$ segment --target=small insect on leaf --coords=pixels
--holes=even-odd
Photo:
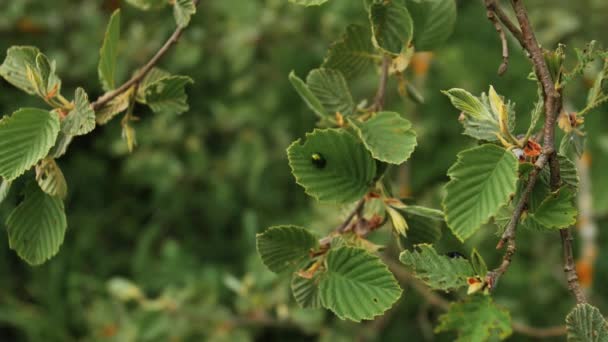
[[[321,169],[325,168],[327,162],[326,160],[320,153],[316,152],[317,153],[313,153],[311,157],[312,164],[319,169]]]

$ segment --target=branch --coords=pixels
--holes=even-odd
[[[498,69],[498,75],[501,76],[507,71],[508,67],[509,60],[509,56],[508,43],[503,29],[494,11],[490,9],[491,8],[486,1],[487,15],[488,19],[492,22],[501,40],[502,46],[502,56],[503,60],[501,64]]]
[[[390,62],[391,64],[391,57],[386,54],[383,58],[379,83],[373,106],[372,107],[373,111],[381,111],[384,106],[386,95],[386,90],[388,81]]]
[[[116,97],[130,89],[133,86],[139,83],[156,65],[160,60],[170,49],[173,45],[177,43],[181,35],[186,27],[180,27],[178,26],[171,36],[151,59],[130,79],[116,89],[106,93],[98,98],[96,101],[91,104],[94,111],[97,111],[110,101]],[[193,0],[195,7],[198,5],[199,0]]]
[[[484,0],[485,6],[488,12],[492,12],[498,19],[507,29],[515,38],[520,43],[522,47],[524,47],[522,31],[516,26],[502,9],[499,4],[496,3],[496,0]]]

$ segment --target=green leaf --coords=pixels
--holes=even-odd
[[[59,131],[59,121],[58,116],[54,113],[43,110],[31,108],[25,108],[17,111],[9,117],[4,117],[0,122],[0,176],[9,181],[11,181],[18,177],[33,166],[41,159],[46,156],[49,151],[54,144]]]
[[[11,186],[12,182],[4,180],[5,179],[0,178],[0,204],[6,199],[10,191]]]
[[[171,76],[170,73],[162,69],[154,67],[150,70],[142,80],[137,89],[136,100],[141,103],[145,103],[145,92],[148,87],[156,82],[160,80]]]
[[[322,104],[319,100],[310,90],[310,89],[306,83],[296,75],[294,71],[292,71],[289,76],[289,80],[296,91],[308,106],[315,114],[322,119],[328,117],[328,114]]]
[[[465,128],[464,134],[479,140],[498,141],[497,135],[501,135],[500,124],[500,113],[491,105],[487,95],[483,92],[480,98],[474,96],[465,90],[457,88],[455,88],[442,92],[448,96],[453,106],[462,112],[461,122]],[[512,133],[515,123],[515,116],[512,103],[508,102],[506,105],[506,110],[508,118],[508,129]],[[490,87],[491,93],[494,89]]]
[[[95,113],[92,108],[87,95],[83,88],[78,87],[75,92],[74,103],[74,108],[72,109],[61,123],[61,131],[67,135],[74,136],[78,136],[87,134],[94,130],[95,126]]]
[[[194,83],[190,77],[184,76],[168,76],[170,77],[163,78],[149,85],[145,91],[145,102],[154,112],[169,115],[175,115],[180,114],[189,110],[189,107],[187,103],[187,96],[185,92],[185,85]]]
[[[518,178],[518,161],[512,152],[492,144],[486,144],[459,153],[457,162],[447,171],[451,180],[446,186],[446,195],[443,203],[447,224],[458,239],[464,241],[472,235],[507,203],[515,192]]]
[[[439,255],[431,245],[427,244],[420,244],[415,247],[415,251],[411,251],[407,250],[401,253],[400,260],[412,272],[414,276],[422,281],[433,289],[446,291],[453,290],[463,287],[468,286],[467,278],[476,275],[469,261],[463,258],[451,258],[445,255]]]
[[[377,256],[373,255],[362,249],[349,247],[343,247],[329,251],[327,257],[327,270],[321,279],[319,293],[323,306],[329,309],[342,319],[348,319],[358,322],[364,319],[372,319],[389,309],[399,298],[402,291],[393,275]]]
[[[107,91],[114,89],[116,84],[116,65],[118,54],[118,47],[120,36],[120,9],[117,9],[112,15],[108,24],[101,49],[100,50],[100,58],[98,68],[98,74],[104,90]]]
[[[40,52],[38,48],[30,46],[12,46],[7,51],[7,55],[2,65],[0,65],[0,74],[7,82],[31,95],[37,95],[37,88],[29,81],[27,70],[28,66],[32,68],[36,66],[36,58]]]
[[[374,158],[381,161],[393,164],[400,164],[408,160],[417,145],[416,134],[413,130],[410,122],[397,113],[391,112],[379,112],[367,121],[363,122],[353,119],[349,120],[359,135],[361,139]]]
[[[393,227],[394,228],[396,232],[405,237],[407,236],[408,224],[404,217],[403,216],[398,210],[393,208],[389,206],[386,206],[386,212],[388,213],[392,223]]]
[[[292,276],[291,286],[292,292],[296,301],[300,307],[305,308],[317,309],[322,306],[320,297],[319,296],[319,273],[317,272],[312,279],[308,279],[300,276],[296,273]]]
[[[316,6],[321,5],[330,0],[289,0],[289,2],[299,5],[306,6]]]
[[[536,222],[549,229],[557,229],[566,228],[576,223],[577,214],[577,210],[573,202],[574,193],[566,188],[563,188],[555,192],[549,194],[531,216]]]
[[[96,120],[97,124],[101,125],[105,125],[107,123],[117,115],[127,109],[133,92],[133,87],[131,89],[117,96],[111,100],[98,110],[96,112]]]
[[[493,335],[498,335],[499,339],[504,339],[511,335],[512,331],[510,314],[507,310],[500,308],[494,304],[491,296],[481,295],[474,295],[461,302],[451,304],[448,312],[439,317],[439,325],[435,330],[436,332],[455,331],[459,332],[457,342],[476,342],[487,341]]]
[[[355,105],[347,83],[344,77],[340,71],[331,69],[320,68],[311,71],[307,77],[307,85],[313,95],[317,98],[324,109],[325,114],[334,116],[337,112],[343,115],[351,115],[355,108]]]
[[[309,257],[309,252],[314,248],[318,246],[317,238],[307,230],[303,228],[295,226],[278,226],[270,228],[263,233],[257,235],[257,250],[261,257],[264,264],[273,272],[278,273],[295,269],[298,265]]]
[[[327,129],[321,130],[317,129],[312,133],[307,133],[304,144],[299,138],[287,150],[290,167],[297,183],[305,189],[306,193],[318,200],[339,203],[346,203],[353,202],[365,195],[372,184],[376,171],[376,164],[364,145],[353,136],[345,131],[337,129]],[[324,163],[318,163],[313,159],[314,155],[320,157]]]
[[[65,216],[63,203],[59,198],[50,196],[45,193],[35,184],[31,184],[27,187],[25,200],[11,213],[6,222],[10,248],[16,251],[19,256],[31,265],[40,265],[55,255],[63,242],[65,233],[67,228],[67,221]]]
[[[372,27],[373,43],[379,48],[390,54],[399,55],[403,49],[409,47],[413,37],[414,28],[412,19],[407,8],[395,1],[389,2],[388,1],[371,4],[369,17]]]
[[[191,16],[196,13],[196,7],[193,0],[174,0],[173,6],[174,17],[178,27],[186,27],[190,22]]]
[[[353,78],[369,70],[380,57],[375,51],[374,47],[371,40],[371,33],[369,28],[358,25],[350,25],[347,29],[341,40],[334,43],[330,48],[323,64],[323,68],[334,69],[340,71],[348,79]]]
[[[53,158],[45,158],[36,165],[36,180],[40,188],[46,193],[51,196],[63,199],[67,196],[67,183],[61,170]]]
[[[566,316],[567,340],[570,342],[604,342],[608,341],[608,326],[606,321],[598,309],[586,303],[584,304],[579,304]]]
[[[441,227],[444,222],[444,215],[441,211],[434,209],[418,206],[407,206],[407,207],[400,209],[408,223],[408,241],[415,245],[425,243],[435,243],[441,238],[442,234]]]
[[[578,191],[579,178],[578,174],[578,170],[574,162],[564,155],[558,154],[558,159],[560,167],[560,177],[562,182],[575,192]],[[548,164],[542,171],[541,176],[542,181],[546,184],[550,184],[550,168]]]
[[[445,42],[453,32],[456,23],[457,13],[456,2],[453,0],[405,0],[406,6],[410,13],[414,23],[414,34],[413,43],[417,51],[429,51],[437,48]]]
[[[60,91],[61,87],[61,81],[55,71],[55,63],[50,61],[44,54],[40,53],[36,56],[36,64],[32,66],[28,65],[26,67],[26,72],[29,80],[37,89],[37,94],[44,99],[55,97]]]

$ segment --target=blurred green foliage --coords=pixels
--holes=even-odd
[[[134,110],[143,119],[135,124],[139,145],[131,155],[121,138],[119,119],[75,141],[68,155],[58,161],[70,184],[66,207],[70,225],[59,255],[40,267],[28,267],[9,249],[6,234],[0,234],[0,335],[6,341],[221,341],[318,340],[325,341],[376,340],[433,339],[432,326],[440,312],[405,284],[403,300],[386,316],[364,324],[345,323],[323,311],[298,310],[288,288],[289,277],[278,278],[265,269],[255,253],[255,234],[269,225],[287,223],[303,224],[322,233],[337,225],[347,209],[315,205],[295,183],[289,171],[285,150],[289,143],[314,127],[315,118],[290,85],[287,76],[293,68],[300,76],[321,63],[328,45],[339,37],[349,23],[366,21],[359,1],[335,0],[322,7],[304,9],[282,0],[202,0],[194,20],[176,48],[161,63],[167,70],[192,77],[196,83],[188,89],[190,111],[180,116],[157,116],[142,107]],[[388,97],[390,107],[400,108],[415,125],[420,143],[409,164],[408,186],[412,197],[424,199],[426,205],[438,208],[447,168],[453,163],[457,152],[474,142],[462,134],[456,113],[439,90],[460,87],[477,94],[494,85],[498,92],[515,101],[517,114],[526,116],[536,99],[535,83],[525,80],[531,65],[511,40],[511,64],[505,77],[495,74],[500,61],[500,43],[480,1],[458,1],[459,17],[454,35],[436,54],[427,76],[418,80],[427,102],[422,106],[400,99],[395,89]],[[142,12],[120,1],[24,0],[0,2],[0,52],[13,45],[35,45],[56,62],[67,94],[82,85],[93,99],[102,93],[97,76],[98,53],[109,16],[114,8],[122,7],[123,35],[117,79],[123,81],[153,54],[175,27],[171,10]],[[537,326],[560,325],[572,306],[561,271],[561,252],[558,234],[532,234],[523,230],[519,236],[519,251],[495,295],[495,301],[509,309],[514,321]],[[608,8],[604,0],[565,1],[545,0],[530,2],[532,19],[546,48],[563,41],[569,51],[593,39],[607,44],[602,34],[608,27],[603,15]],[[608,160],[608,124],[601,109],[588,116],[588,146],[591,153],[594,203],[601,229],[608,224],[608,179],[603,174]],[[604,313],[608,311],[608,290],[601,285],[608,279],[608,247],[600,250],[591,299]],[[10,113],[21,107],[43,105],[0,80],[0,113]],[[489,265],[496,265],[501,256],[494,249],[496,228],[490,227],[470,240],[466,247],[477,246]],[[372,75],[354,86],[354,93],[372,95],[377,79]],[[438,249],[446,253],[459,245],[446,229]],[[16,203],[14,199],[0,206],[4,218]],[[441,334],[434,339],[452,341],[453,335]],[[591,85],[580,82],[581,95]],[[523,341],[527,338],[516,334],[510,340]],[[582,103],[566,103],[572,111]],[[584,99],[580,94],[565,94],[569,97]],[[600,243],[608,240],[600,234]]]

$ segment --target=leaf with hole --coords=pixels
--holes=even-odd
[[[53,158],[45,158],[36,165],[36,180],[40,188],[46,193],[51,196],[63,199],[67,196],[67,183],[61,170]]]
[[[363,144],[350,134],[342,130],[336,129],[327,129],[321,130],[317,129],[312,133],[308,133],[304,142],[300,139],[294,142],[287,150],[289,164],[297,183],[305,189],[306,193],[321,201],[340,203],[348,203],[353,202],[365,195],[372,184],[376,171],[376,164],[372,157]],[[313,163],[312,156],[317,153],[322,155],[325,160],[325,166],[321,169]]]

